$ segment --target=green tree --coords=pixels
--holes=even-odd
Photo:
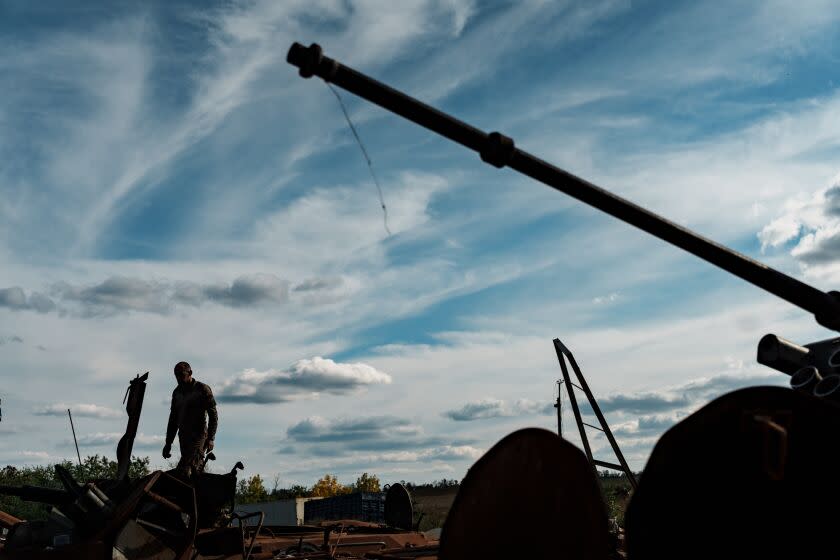
[[[270,494],[270,498],[273,500],[277,500],[290,499],[302,497],[311,497],[312,495],[311,491],[308,487],[301,485],[293,485],[288,488],[275,488]]]
[[[240,480],[238,484],[236,498],[237,502],[242,504],[262,502],[268,500],[269,495],[259,474],[255,475],[247,479]]]
[[[338,481],[336,476],[327,474],[317,482],[313,487],[311,493],[312,497],[328,497],[350,493],[353,489],[350,487],[341,485]]]
[[[379,478],[375,475],[370,475],[365,472],[358,478],[354,486],[355,491],[362,492],[380,492],[380,483]]]
[[[118,470],[118,463],[105,457],[97,454],[85,458],[81,466],[70,461],[64,461],[59,464],[68,469],[77,481],[82,482],[116,478]],[[133,480],[144,477],[150,473],[149,465],[150,463],[149,457],[137,457],[135,456],[131,458],[128,471],[128,477]]]

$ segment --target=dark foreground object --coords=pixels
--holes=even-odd
[[[837,435],[840,431],[840,415],[836,406],[803,393],[779,387],[756,387],[732,392],[710,403],[666,432],[655,447],[626,513],[627,556],[632,560],[687,558],[773,558],[793,549],[796,553],[790,558],[837,558],[840,553],[837,530],[840,489],[834,482],[833,472],[840,463]]]
[[[440,560],[484,559],[550,559],[601,560],[609,557],[610,547],[607,516],[596,477],[584,454],[577,448],[554,433],[539,428],[529,428],[512,433],[500,441],[470,468],[461,486],[445,523],[441,537],[439,556]]]

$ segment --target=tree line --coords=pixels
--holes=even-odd
[[[364,472],[351,484],[342,484],[334,474],[326,474],[311,486],[299,485],[280,487],[280,477],[275,475],[272,488],[268,490],[265,480],[258,474],[238,481],[236,496],[236,502],[242,504],[305,497],[327,497],[358,492],[381,492],[383,487],[377,475]],[[92,455],[85,458],[81,465],[67,460],[48,465],[15,467],[10,465],[0,469],[0,485],[13,486],[26,485],[62,489],[61,482],[56,478],[55,469],[56,464],[67,469],[78,482],[85,482],[116,478],[117,462],[100,455]],[[22,519],[31,520],[45,520],[50,509],[47,505],[23,500],[13,496],[0,495],[0,510]],[[417,484],[411,482],[399,481],[410,491],[429,489],[443,490],[458,487],[458,480],[445,478],[431,483]],[[135,457],[131,459],[128,474],[131,479],[137,479],[150,474],[150,457]]]
[[[345,485],[339,482],[336,475],[327,474],[320,478],[313,486],[295,485],[282,489],[279,484],[279,476],[275,477],[272,489],[268,490],[262,477],[258,474],[246,479],[239,481],[237,491],[237,503],[253,503],[297,498],[316,497],[328,497],[359,492],[379,492],[383,490],[379,477],[365,472],[353,483]],[[422,490],[436,490],[457,489],[459,484],[456,479],[443,479],[429,483],[417,484],[403,480],[399,482],[411,492]]]

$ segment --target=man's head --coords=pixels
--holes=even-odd
[[[179,385],[192,382],[192,370],[190,365],[186,362],[180,362],[174,366],[174,374]]]

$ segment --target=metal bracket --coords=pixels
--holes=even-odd
[[[513,139],[498,132],[491,132],[487,137],[485,143],[480,152],[480,156],[483,161],[499,168],[505,167],[509,162],[515,150],[515,145]]]
[[[789,447],[788,436],[788,428],[790,424],[791,416],[791,411],[752,411],[745,413],[745,420],[751,429],[759,432],[761,455],[760,460],[762,469],[769,480],[784,480]]]
[[[304,78],[309,78],[316,75],[328,82],[332,80],[338,69],[338,63],[334,59],[324,56],[321,46],[316,43],[312,43],[309,47],[305,47],[299,43],[295,43],[289,51],[287,55],[287,62],[299,67],[299,75]]]

